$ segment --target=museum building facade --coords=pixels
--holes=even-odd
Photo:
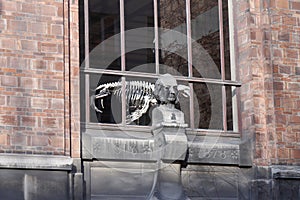
[[[300,199],[300,2],[296,0],[89,0],[2,0],[0,4],[0,159],[0,199],[184,199]],[[171,110],[165,110],[161,116],[157,110],[165,102],[164,93],[158,93],[158,82],[164,86],[159,91],[172,91],[178,95]],[[159,79],[169,73],[167,80]]]

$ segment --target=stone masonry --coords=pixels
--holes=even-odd
[[[77,1],[35,1],[11,1],[5,0],[0,2],[0,61],[1,65],[0,80],[0,102],[1,106],[0,119],[0,153],[8,153],[63,155],[72,155],[79,158],[79,142],[78,85],[78,20]]]

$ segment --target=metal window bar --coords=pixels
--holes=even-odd
[[[159,74],[159,39],[158,22],[158,5],[157,0],[153,0],[154,8],[154,26],[155,36],[154,40],[155,44],[155,70],[156,74]]]
[[[89,69],[80,69],[85,73],[98,74],[117,75],[121,76],[120,75],[136,77],[153,78],[158,78],[159,76],[159,74],[150,73],[146,73],[129,71],[122,72],[122,71],[113,70],[95,69],[91,68]],[[198,83],[210,83],[223,85],[228,86],[233,86],[240,87],[241,85],[241,83],[236,81],[226,80],[217,79],[205,78],[190,77],[178,76],[174,76],[175,79],[179,81],[193,82]]]
[[[186,19],[187,37],[187,42],[188,60],[188,77],[191,78],[193,77],[192,60],[192,49],[191,30],[191,17],[190,4],[190,0],[186,0]],[[193,83],[191,82],[189,83],[190,91],[190,103],[189,107],[190,111],[190,126],[193,130],[195,127],[194,121],[193,119],[195,118],[193,110],[194,110],[194,96]]]
[[[225,63],[224,48],[224,44],[223,25],[223,13],[222,8],[223,10],[222,1],[223,0],[218,0],[219,16],[219,28],[220,46],[220,50],[221,68],[221,77],[224,82],[225,78]],[[223,122],[223,130],[226,131],[227,131],[227,103],[226,94],[226,90],[225,86],[222,86],[222,104]]]
[[[84,2],[84,25],[85,33],[84,31],[85,41],[85,58],[84,60],[85,64],[85,69],[89,69],[90,65],[89,60],[89,2],[90,1],[86,0]],[[86,110],[85,114],[85,118],[87,122],[90,122],[90,107],[88,101],[89,103],[89,86],[90,88],[89,79],[89,74],[84,74],[85,78],[85,87],[86,85],[85,92],[85,110]]]
[[[124,0],[120,0],[120,26],[121,52],[121,71],[124,72],[126,71],[125,50],[125,22],[124,18],[125,14],[124,7]],[[124,95],[125,93],[125,87],[126,81],[124,75],[121,79],[122,84],[121,107],[122,111],[121,112],[122,120],[121,124],[125,126],[126,124],[126,96]]]
[[[235,33],[234,20],[234,13],[236,13],[236,9],[233,4],[233,0],[228,0],[228,13],[229,31],[230,53],[231,76],[231,80],[235,81],[239,81],[239,72],[236,66],[237,60],[237,58],[234,53],[236,48],[237,50],[237,43],[233,41],[237,41],[237,37]],[[240,132],[241,128],[241,120],[240,106],[240,102],[238,101],[240,98],[239,88],[235,87],[232,87],[232,94],[236,93],[234,94],[236,95],[232,97],[232,109],[233,123],[233,131],[238,132]]]

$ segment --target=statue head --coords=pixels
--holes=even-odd
[[[154,94],[156,98],[160,104],[174,104],[178,103],[178,95],[177,82],[175,78],[169,74],[163,74],[165,75],[161,75],[155,84]]]

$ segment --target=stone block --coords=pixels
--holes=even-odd
[[[0,190],[1,198],[9,200],[20,199],[41,200],[39,199],[50,200],[56,199],[59,200],[65,200],[69,198],[68,177],[68,173],[63,171],[46,171],[24,170],[2,169],[0,171],[0,179],[2,180],[0,184]]]
[[[96,162],[84,162],[85,172],[85,178],[87,182],[87,191],[91,191],[87,195],[87,200],[91,197],[97,199],[138,199],[142,200],[147,198],[147,195],[149,195],[153,184],[156,165],[155,163],[128,162],[117,162],[100,161]]]

